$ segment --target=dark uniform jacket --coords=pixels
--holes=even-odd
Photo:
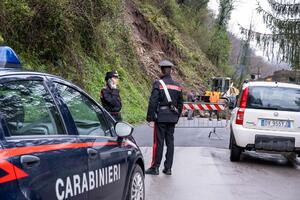
[[[122,104],[120,96],[119,91],[118,89],[111,89],[110,87],[106,86],[101,91],[101,92],[100,96],[103,107],[114,116],[115,115],[119,115],[120,110],[121,112]]]
[[[162,86],[159,81],[155,81],[153,85],[152,92],[150,97],[147,115],[147,120],[148,122],[153,121],[161,123],[177,123],[182,111],[183,106],[183,102],[182,87],[172,79],[170,75],[167,75],[160,78],[165,82],[165,83],[167,87],[170,94],[172,100],[172,104],[177,108],[177,111],[172,110],[170,104],[169,104],[165,94]]]

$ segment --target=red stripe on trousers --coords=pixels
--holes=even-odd
[[[156,125],[154,122],[154,135],[153,133],[154,137],[153,149],[152,156],[152,161],[151,166],[152,168],[155,164],[156,159],[157,145],[157,134]]]

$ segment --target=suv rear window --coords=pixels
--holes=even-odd
[[[260,109],[278,110],[283,111],[293,111],[300,112],[300,89],[291,88],[275,87],[268,87],[260,86],[258,87],[250,87],[249,90],[249,95],[247,101],[247,108]]]

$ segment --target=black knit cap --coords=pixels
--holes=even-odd
[[[105,77],[105,81],[109,80],[111,78],[116,77],[114,78],[119,78],[119,74],[118,73],[116,70],[112,70],[114,71],[107,72]]]

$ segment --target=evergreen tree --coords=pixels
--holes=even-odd
[[[258,3],[257,10],[263,17],[263,20],[267,27],[271,30],[271,34],[267,34],[256,32],[251,30],[251,39],[257,41],[258,45],[262,46],[265,53],[269,58],[274,56],[276,52],[278,61],[290,63],[292,68],[296,70],[300,70],[300,0],[268,0],[270,11],[268,9],[264,8]],[[249,30],[241,28],[242,34],[248,34]]]
[[[220,28],[226,28],[230,19],[232,10],[234,9],[234,4],[235,0],[220,0],[219,11],[219,12],[217,20],[217,26]]]

